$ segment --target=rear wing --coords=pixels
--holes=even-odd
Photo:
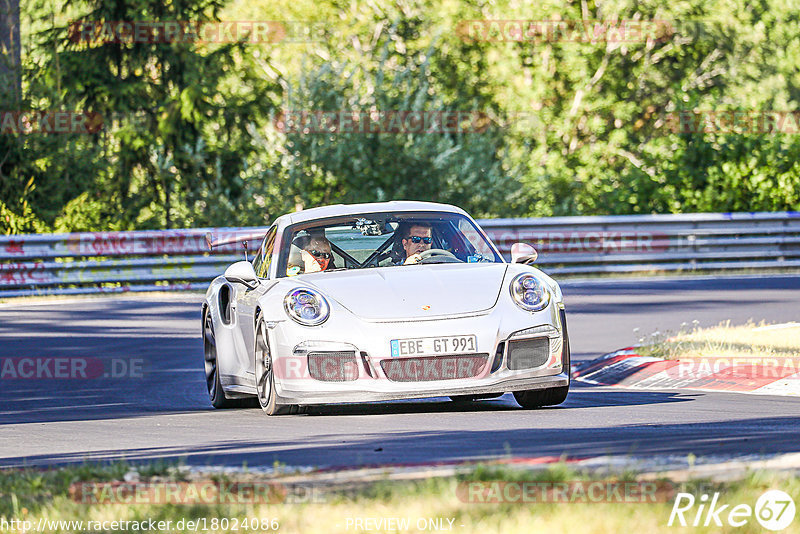
[[[237,243],[241,243],[246,252],[249,249],[257,248],[266,235],[268,229],[219,232],[208,232],[205,236],[207,246],[210,251],[223,246]]]

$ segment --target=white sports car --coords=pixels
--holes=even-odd
[[[536,254],[531,246],[518,244],[512,250],[512,263],[507,263],[483,231],[467,213],[452,205],[402,201],[382,203],[326,206],[280,216],[264,234],[263,241],[251,260],[234,263],[209,285],[202,308],[205,369],[210,402],[217,408],[241,406],[254,397],[268,414],[296,413],[301,406],[446,396],[461,402],[497,397],[510,391],[524,409],[563,403],[569,391],[569,346],[562,292],[555,281],[531,265]]]

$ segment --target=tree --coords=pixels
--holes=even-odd
[[[396,37],[388,30],[385,40],[358,63],[352,61],[332,62],[310,69],[287,90],[283,168],[287,179],[286,193],[293,196],[296,203],[309,206],[342,202],[363,202],[408,199],[438,201],[457,204],[480,217],[503,210],[503,200],[518,184],[502,169],[504,136],[490,124],[482,109],[469,109],[465,100],[452,99],[434,82],[429,59],[435,48],[402,55],[390,43]],[[332,132],[327,131],[326,117],[332,119]]]
[[[10,101],[18,103],[21,98],[21,55],[20,32],[20,11],[19,0],[0,0],[0,95],[12,95]]]
[[[120,21],[177,21],[210,22],[217,21],[221,0],[194,0],[164,4],[159,0],[124,2],[114,0],[88,0],[86,14],[68,27],[58,27],[40,36],[40,50],[51,51],[33,83],[42,89],[59,87],[58,104],[103,116],[103,133],[93,139],[108,164],[90,175],[83,188],[71,198],[84,204],[84,192],[110,206],[115,226],[151,228],[189,226],[206,222],[225,224],[226,220],[208,221],[203,207],[209,190],[228,197],[235,205],[242,192],[241,175],[255,147],[246,129],[270,111],[277,86],[256,76],[245,41],[204,45],[187,38],[165,39],[105,39],[102,33],[78,34],[89,37],[76,39],[74,28],[102,28],[104,23]],[[49,188],[40,180],[39,192]],[[70,207],[69,213],[80,212]]]

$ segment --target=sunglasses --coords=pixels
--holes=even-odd
[[[423,242],[426,244],[431,244],[432,242],[432,237],[431,237],[409,236],[407,239],[416,244]]]
[[[307,252],[311,253],[310,254],[316,258],[321,258],[329,260],[332,258],[332,254],[328,252],[321,252],[316,250],[312,250]]]

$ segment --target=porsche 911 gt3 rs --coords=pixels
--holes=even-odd
[[[557,282],[531,265],[536,253],[530,245],[514,245],[511,263],[506,262],[492,242],[469,215],[457,207],[435,203],[402,201],[394,202],[320,207],[281,216],[266,230],[252,260],[235,262],[209,285],[201,311],[207,387],[212,405],[218,408],[234,407],[255,398],[267,414],[296,413],[301,406],[446,396],[461,401],[496,397],[510,391],[524,409],[563,403],[569,391],[569,342],[562,294]]]

